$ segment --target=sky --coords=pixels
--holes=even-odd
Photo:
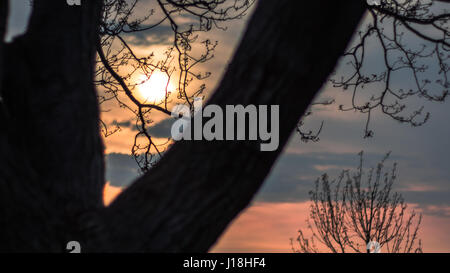
[[[308,192],[313,188],[315,180],[325,172],[331,177],[335,177],[344,169],[355,169],[359,161],[358,152],[364,151],[364,167],[373,167],[388,152],[392,153],[385,167],[391,167],[394,162],[398,162],[398,177],[393,189],[402,194],[409,206],[422,214],[423,218],[420,234],[425,252],[450,252],[450,167],[450,122],[450,102],[429,104],[419,100],[411,102],[411,105],[425,105],[425,110],[431,113],[431,119],[421,127],[412,127],[406,124],[401,124],[376,112],[372,117],[371,128],[375,133],[373,138],[364,138],[365,116],[354,112],[342,112],[337,109],[340,103],[347,104],[350,98],[348,93],[326,84],[321,92],[320,97],[335,98],[337,102],[330,106],[314,108],[313,115],[306,120],[308,128],[318,128],[323,120],[324,126],[318,143],[305,143],[294,133],[261,189],[254,199],[251,205],[234,220],[213,248],[212,252],[291,252],[290,238],[296,238],[297,230],[306,228],[305,220],[308,215],[309,201]],[[108,183],[105,189],[105,201],[109,202],[139,175],[137,165],[129,155],[135,130],[128,114],[114,104],[102,105],[102,120],[111,125],[120,124],[122,130],[105,139],[107,170],[106,176]],[[249,16],[243,19],[228,23],[226,31],[214,30],[209,33],[208,37],[219,42],[213,59],[200,68],[206,71],[212,71],[212,76],[206,80],[208,94],[212,92],[228,63],[244,29]],[[128,37],[130,43],[143,53],[154,51],[158,53],[164,48],[169,38],[169,29],[163,26],[155,32]],[[30,9],[28,0],[13,0],[9,25],[8,40],[25,31],[27,19]],[[156,137],[163,140],[169,136],[171,122],[161,115],[155,115],[150,131]],[[395,84],[407,86],[411,79],[401,76]],[[373,49],[371,58],[373,67],[377,67],[378,52]],[[341,62],[337,72],[345,71],[345,63]],[[411,39],[410,43],[418,42]]]

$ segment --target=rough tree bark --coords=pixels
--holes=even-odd
[[[276,152],[260,152],[257,142],[180,142],[174,145],[153,169],[133,183],[108,208],[102,205],[102,188],[104,184],[103,148],[98,129],[98,106],[92,81],[99,14],[101,9],[101,1],[82,1],[81,7],[69,7],[61,0],[35,0],[28,32],[10,44],[1,43],[0,60],[1,89],[4,100],[0,119],[5,120],[0,135],[0,251],[64,251],[67,241],[80,240],[83,251],[106,252],[157,251],[169,252],[188,251],[203,252],[209,249],[234,217],[247,206],[269,172],[300,118],[331,72],[350,39],[364,11],[365,1],[358,0],[344,1],[296,1],[284,0],[259,2],[232,62],[209,103],[221,105],[251,104],[280,105],[280,146]]]

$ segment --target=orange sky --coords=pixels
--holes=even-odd
[[[122,189],[123,188],[119,187],[111,186],[109,182],[107,182],[104,188],[103,194],[103,198],[105,205],[108,205],[121,193]]]

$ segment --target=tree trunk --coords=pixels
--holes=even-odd
[[[81,241],[82,251],[101,251],[114,252],[153,251],[172,252],[185,251],[204,252],[210,248],[234,217],[247,206],[261,185],[301,117],[330,74],[349,41],[364,11],[365,4],[362,0],[340,1],[294,1],[290,0],[260,1],[232,61],[219,86],[209,103],[221,105],[280,105],[280,148],[273,152],[261,152],[259,143],[239,141],[184,141],[175,144],[152,170],[140,178],[122,193],[108,208],[101,207],[101,195],[104,184],[103,149],[98,128],[98,108],[93,83],[94,52],[100,9],[99,1],[83,1],[81,7],[70,7],[60,0],[35,0],[28,32],[0,51],[5,61],[0,70],[4,80],[2,86],[7,112],[1,117],[7,121],[0,135],[0,192],[1,196],[0,251],[62,251],[69,240]]]
[[[89,212],[97,210],[102,207],[102,191],[104,183],[103,150],[98,124],[99,112],[93,77],[95,58],[95,46],[101,11],[100,1],[84,1],[81,7],[69,7],[65,1],[55,0],[35,0],[33,4],[33,11],[26,34],[5,45],[3,49],[4,64],[1,69],[3,77],[3,96],[5,104],[6,124],[2,124],[5,136],[2,136],[0,181],[2,216],[3,227],[0,236],[0,249],[16,251],[63,251],[68,240],[77,240],[85,227],[77,222]]]

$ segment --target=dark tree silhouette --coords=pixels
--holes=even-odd
[[[163,11],[173,32],[173,47],[168,49],[167,60],[175,58],[177,64],[171,68],[164,60],[151,62],[151,56],[137,56],[121,35],[126,32],[153,30],[151,25],[146,26],[145,18],[132,18],[132,5],[124,5],[124,1],[81,0],[81,6],[69,6],[62,0],[35,0],[27,32],[10,43],[0,42],[0,117],[2,127],[0,137],[0,251],[64,251],[67,241],[79,240],[83,251],[162,251],[167,252],[208,250],[235,216],[247,206],[261,185],[300,119],[332,72],[339,58],[345,50],[366,9],[380,17],[397,18],[401,22],[430,24],[443,32],[439,39],[430,40],[446,50],[448,39],[448,13],[431,11],[419,15],[400,3],[406,10],[389,8],[385,5],[371,6],[362,0],[340,1],[259,1],[233,58],[209,102],[220,106],[241,104],[280,105],[280,136],[279,149],[273,152],[260,152],[258,142],[228,142],[185,141],[174,144],[154,166],[131,185],[109,207],[103,207],[102,192],[105,183],[102,139],[100,133],[108,132],[99,121],[99,104],[102,100],[119,99],[120,105],[135,113],[139,134],[148,140],[145,146],[135,146],[133,151],[144,171],[149,170],[152,142],[146,130],[150,111],[160,111],[169,114],[166,104],[147,104],[133,99],[133,85],[128,80],[129,75],[118,70],[123,65],[129,65],[149,76],[156,69],[171,76],[179,74],[178,98],[188,104],[203,88],[189,94],[184,92],[192,77],[201,79],[205,75],[190,70],[195,59],[201,62],[209,59],[214,42],[205,42],[206,50],[198,59],[189,49],[196,32],[219,26],[221,21],[239,18],[252,1],[229,0],[158,0],[154,3]],[[191,29],[182,29],[175,16],[180,13],[198,19],[199,23]],[[0,35],[4,38],[8,1],[0,0]],[[109,92],[97,95],[96,88],[99,84]],[[118,93],[124,93],[129,99],[121,102]],[[420,38],[425,34],[418,30],[411,32]]]
[[[377,165],[376,169],[371,168],[365,177],[363,167],[363,153],[361,152],[359,165],[356,172],[353,173],[345,169],[336,180],[330,181],[327,174],[322,175],[315,183],[315,189],[310,192],[310,215],[307,220],[308,228],[312,235],[308,238],[304,236],[304,231],[300,230],[296,240],[297,248],[292,238],[291,243],[293,251],[305,253],[328,251],[335,253],[376,251],[374,247],[390,253],[409,252],[422,252],[422,246],[421,241],[418,237],[418,230],[423,216],[407,210],[407,205],[401,195],[393,191],[392,187],[397,177],[395,162],[392,170],[383,171],[384,165],[389,154]]]

